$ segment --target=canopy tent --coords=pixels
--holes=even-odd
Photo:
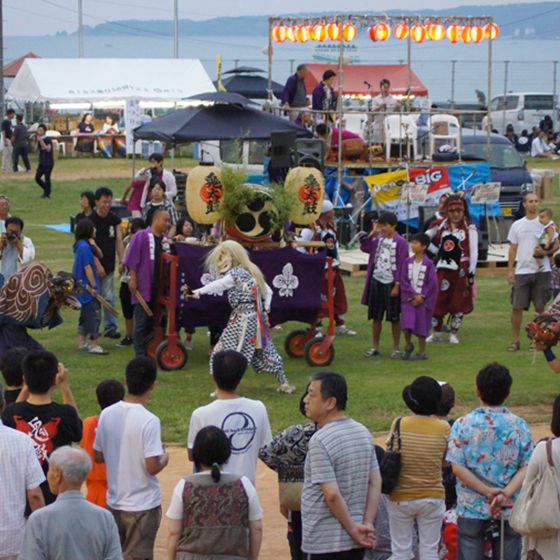
[[[386,77],[391,83],[391,92],[396,95],[406,95],[409,85],[409,67],[405,64],[393,64],[365,65],[343,64],[344,81],[343,88],[343,94],[356,95],[376,95],[380,93],[379,82]],[[330,69],[337,73],[334,89],[338,90],[338,64],[307,64],[309,72],[305,82],[307,91],[311,92],[322,79],[323,73]],[[410,94],[416,96],[428,96],[428,90],[415,73],[410,69]],[[366,82],[370,83],[372,87],[368,89]]]
[[[225,104],[238,105],[242,107],[255,106],[258,104],[237,93],[227,92],[204,92],[190,97],[189,100],[193,100],[193,102],[200,101],[202,105],[205,102],[212,102],[218,104]]]
[[[15,78],[15,77],[26,59],[37,59],[41,57],[32,52],[30,52],[25,55],[11,62],[5,66],[3,70],[4,78]]]
[[[196,94],[215,90],[211,80],[198,59],[26,59],[8,90],[7,94],[10,98],[23,101],[72,103],[103,101],[121,101],[131,99],[150,101],[155,100],[173,102]]]
[[[144,125],[134,129],[134,139],[157,140],[168,143],[177,144],[201,141],[218,140],[245,139],[249,140],[268,139],[272,133],[283,132],[293,132],[302,137],[310,137],[312,133],[282,118],[260,110],[236,105],[217,104],[209,107],[191,107],[175,111]]]

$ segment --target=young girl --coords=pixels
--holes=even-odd
[[[151,189],[151,199],[145,206],[143,210],[143,217],[148,227],[150,226],[154,215],[157,210],[163,209],[169,211],[172,226],[176,226],[178,219],[177,211],[174,204],[165,198],[165,184],[158,180]],[[173,227],[171,233],[173,235]]]
[[[235,350],[243,354],[257,373],[271,372],[279,382],[278,392],[292,394],[296,388],[290,385],[284,370],[283,361],[277,352],[270,337],[267,313],[270,309],[272,291],[266,283],[261,270],[251,262],[245,249],[237,242],[229,240],[221,243],[207,256],[206,265],[207,270],[217,270],[223,277],[191,292],[186,285],[182,288],[186,297],[200,298],[203,294],[214,294],[227,291],[229,304],[232,310],[227,326],[223,331],[218,342],[214,347],[210,360],[210,371],[212,371],[213,356],[216,352],[224,350]]]
[[[108,354],[98,343],[100,320],[101,316],[100,305],[95,296],[100,289],[100,279],[96,269],[94,254],[99,251],[95,243],[95,229],[93,223],[90,219],[86,218],[76,224],[75,233],[73,277],[92,289],[92,294],[86,289],[77,297],[81,304],[78,330],[79,334],[79,349],[87,351],[92,354]]]
[[[89,218],[93,214],[95,207],[95,197],[93,191],[83,191],[80,196],[80,206],[82,211],[75,216],[75,223],[76,223],[85,218]]]

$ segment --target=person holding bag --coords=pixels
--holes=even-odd
[[[540,442],[535,448],[529,462],[521,493],[513,509],[510,523],[516,531],[525,534],[523,560],[557,560],[560,556],[560,532],[554,532],[551,528],[555,526],[560,526],[560,499],[558,492],[560,484],[560,431],[560,395],[554,400],[551,430],[555,438]],[[532,530],[541,525],[548,528],[549,536],[542,536],[525,531],[528,527],[524,527],[529,520]],[[549,478],[547,470],[551,467],[554,478]]]
[[[442,465],[447,449],[447,443],[450,430],[448,423],[434,416],[438,414],[442,393],[441,387],[435,379],[421,375],[403,390],[403,400],[414,415],[398,418],[393,424],[389,440],[393,439],[393,449],[398,449],[395,445],[398,439],[400,454],[400,472],[395,486],[389,495],[389,517],[392,546],[392,560],[408,560],[412,557],[413,537],[415,521],[418,527],[419,539],[419,555],[422,560],[438,560],[438,550],[445,507],[445,494],[442,479]],[[393,435],[397,430],[401,433],[395,439]]]

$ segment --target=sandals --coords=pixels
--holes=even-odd
[[[507,347],[507,351],[510,352],[515,352],[520,350],[520,342],[518,341],[516,342],[511,342],[511,344]]]

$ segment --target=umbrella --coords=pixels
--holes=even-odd
[[[251,99],[268,99],[268,79],[264,77],[253,75],[236,73],[222,80],[222,84],[228,92],[234,92]],[[283,89],[282,85],[273,81],[272,84],[273,95],[277,98],[281,97]],[[218,82],[214,82],[214,86],[218,87]]]
[[[208,107],[191,107],[174,111],[151,122],[134,129],[134,139],[157,140],[168,143],[177,144],[213,140],[247,139],[248,140],[269,139],[272,133],[285,132],[296,132],[297,136],[304,137],[310,137],[311,133],[285,119],[257,109],[235,105],[216,104]]]
[[[262,69],[254,68],[256,67],[241,66],[225,72],[223,72],[223,75],[232,74],[236,74],[257,73],[262,73],[266,72]]]
[[[207,101],[211,101],[215,103],[238,105],[242,107],[246,107],[250,105],[258,105],[244,96],[234,92],[206,92],[186,98],[190,100]]]

